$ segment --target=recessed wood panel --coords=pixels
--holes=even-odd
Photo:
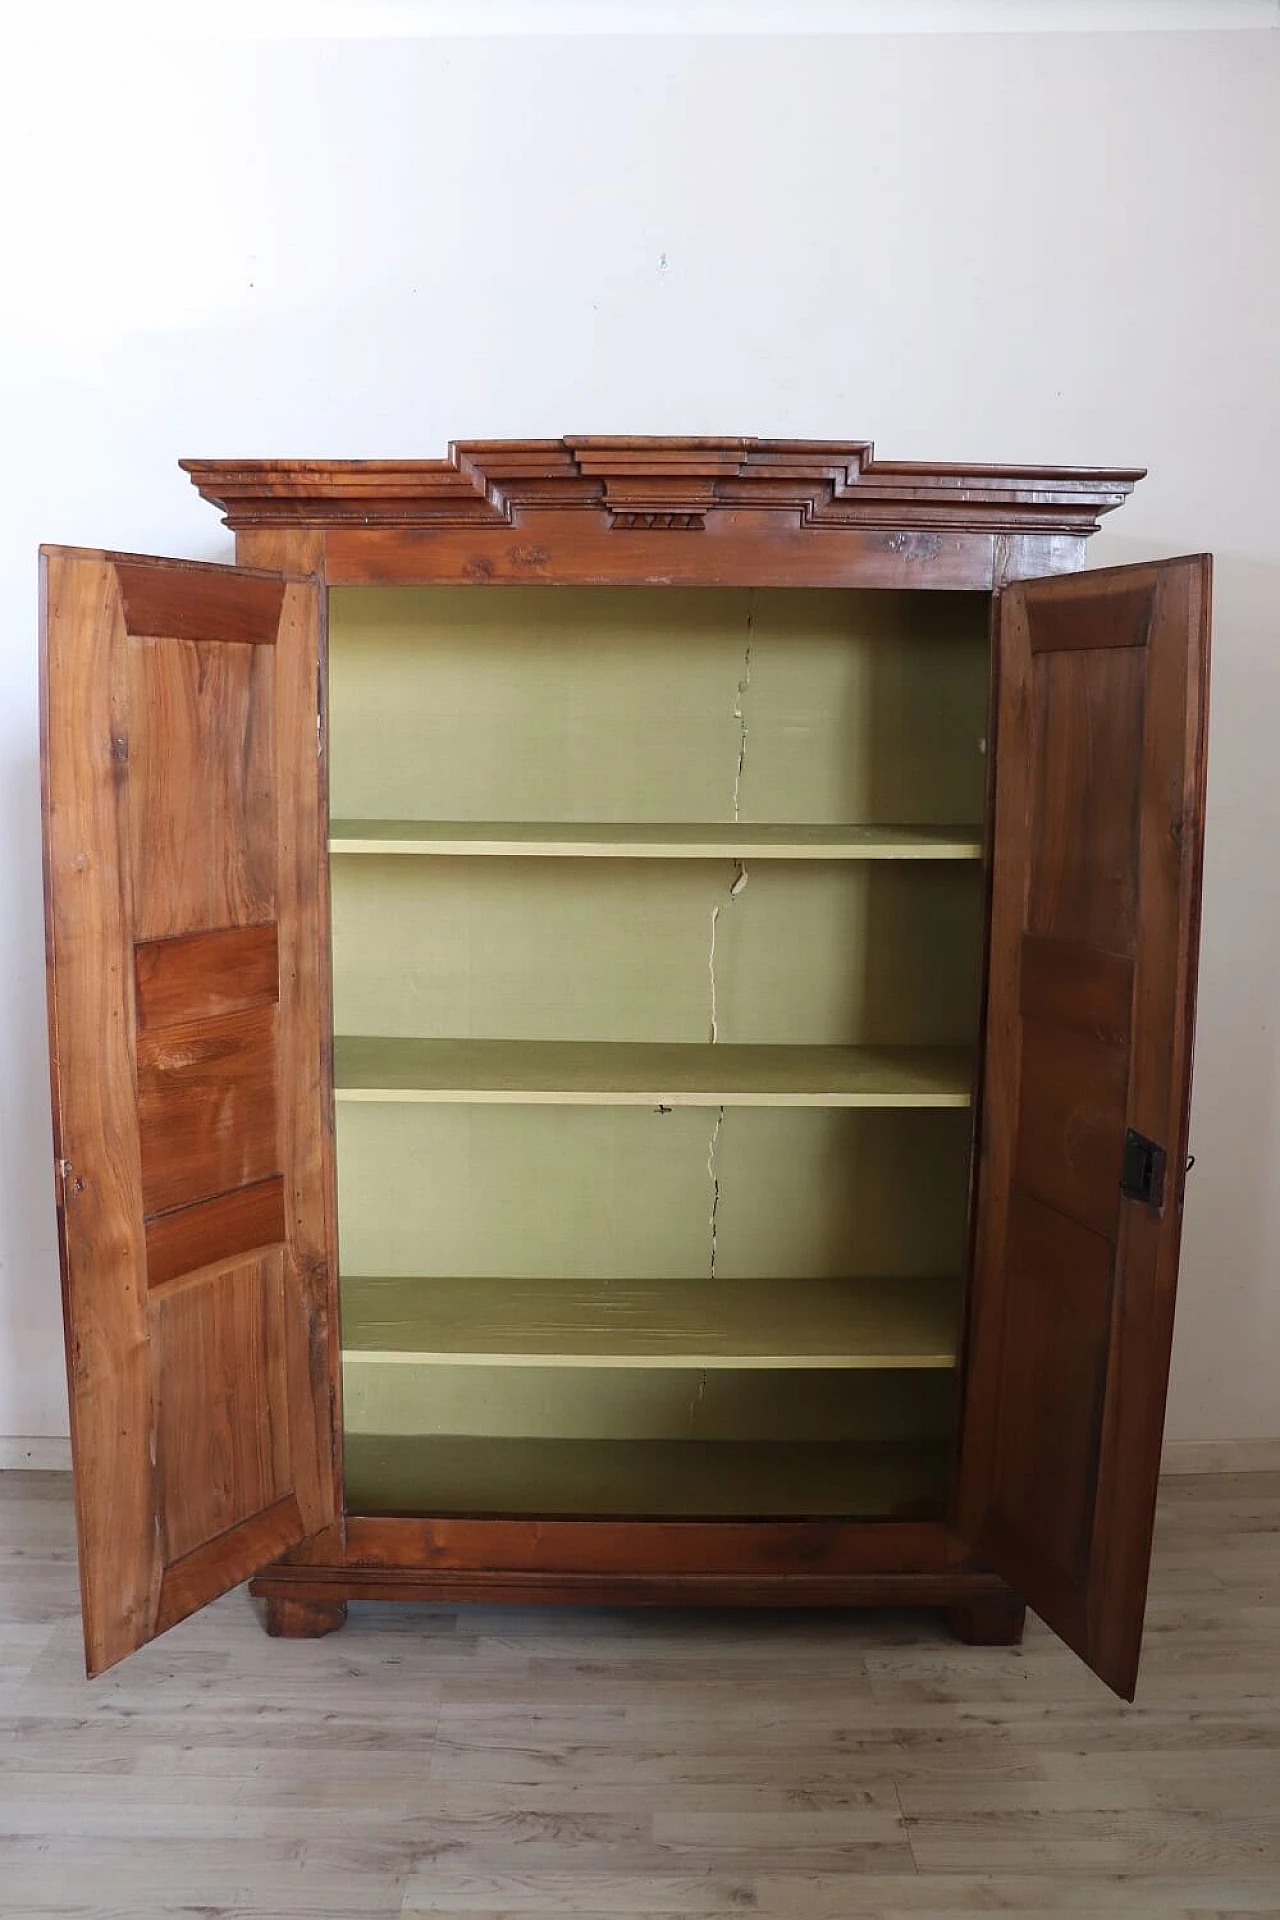
[[[116,563],[126,630],[130,636],[161,636],[192,641],[273,646],[276,641],[285,590],[283,579],[257,576],[242,571],[233,579],[226,570],[193,567],[182,571],[121,558]]]
[[[1128,1043],[1132,1022],[1133,965],[1128,959],[1075,943],[1027,936],[1021,944],[1020,1009],[1026,1018],[1073,1029],[1112,1046],[1123,1047]]]
[[[1097,596],[1090,613],[1088,651],[1103,648],[1145,648],[1156,598],[1151,583],[1142,583],[1120,591],[1103,589]],[[1034,604],[1029,608],[1028,629],[1030,650],[1034,654],[1058,650],[1080,652],[1080,610],[1078,597],[1074,602]]]
[[[1119,1206],[1129,1068],[1128,1051],[1093,1040],[1076,1029],[1028,1019],[1023,1024],[1015,1177],[1018,1187],[1108,1238],[1114,1237]]]
[[[148,942],[135,948],[138,1025],[143,1030],[269,1005],[278,999],[278,940],[274,923]]]
[[[160,1485],[164,1559],[166,1566],[267,1507],[289,1491],[289,1441],[284,1356],[283,1254],[277,1253],[214,1273],[204,1282],[152,1297],[151,1333],[157,1377],[166,1384],[157,1412],[156,1470]]]
[[[216,1262],[227,1262],[236,1256],[283,1241],[286,1237],[283,1180],[276,1176],[149,1219],[146,1226],[147,1280],[152,1289]]]
[[[1009,1321],[1000,1391],[1000,1422],[1010,1441],[998,1449],[998,1479],[993,1494],[1007,1526],[1014,1527],[1066,1584],[1079,1585],[1086,1570],[1097,1478],[1098,1452],[1110,1324],[1113,1254],[1110,1242],[1021,1193],[1011,1203],[1007,1260],[1010,1276]]]
[[[149,1216],[256,1181],[280,1170],[277,1125],[277,1009],[271,1007],[194,1022],[141,1035],[137,1047],[138,1098],[144,1207]]]
[[[144,638],[128,642],[129,712],[127,730],[113,740],[113,750],[127,770],[129,838],[133,877],[134,935],[139,941],[274,919],[277,848],[274,766],[274,648],[197,640]]]
[[[1029,884],[1027,931],[1125,955],[1133,954],[1137,934],[1139,810],[1143,767],[1143,724],[1146,665],[1143,652],[1128,648],[1044,652],[1034,656],[1031,687],[1036,743],[1031,834],[1034,851]]]

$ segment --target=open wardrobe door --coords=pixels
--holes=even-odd
[[[42,555],[42,727],[47,945],[58,1202],[83,1615],[88,1671],[98,1673],[331,1522],[338,1509],[329,1116],[321,1037],[326,1032],[324,816],[316,711],[325,604],[318,584],[236,569],[49,548]]]
[[[1206,742],[1210,561],[1204,556],[1012,585],[999,596],[996,792],[984,1102],[957,1513],[962,1535],[1115,1691],[1132,1699],[1142,1632],[1169,1363],[1185,1169],[1198,931]]]

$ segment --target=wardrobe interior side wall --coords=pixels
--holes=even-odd
[[[519,1095],[339,1096],[337,1151],[348,1501],[352,1511],[901,1515],[942,1511],[949,1475],[984,907],[982,859],[990,599],[981,593],[476,587],[330,590],[328,711],[334,1004],[336,1034],[396,1042],[550,1043],[576,1043],[599,1092]],[[782,1050],[896,1049],[895,1060],[961,1062],[937,1097],[849,1105],[754,1082],[754,1066]],[[614,1048],[733,1048],[735,1097],[646,1105],[615,1098]],[[737,856],[754,828],[788,853]],[[469,837],[498,852],[451,851]]]

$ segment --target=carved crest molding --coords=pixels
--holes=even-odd
[[[563,511],[591,517],[620,532],[704,532],[716,517],[735,523],[763,514],[793,528],[1086,535],[1096,529],[1099,516],[1121,505],[1145,470],[937,464],[875,460],[872,443],[738,438],[570,437],[561,439],[455,442],[444,459],[410,461],[184,460],[180,463],[203,497],[219,508],[231,529],[396,527],[421,529],[518,527],[526,515]]]

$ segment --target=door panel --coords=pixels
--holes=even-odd
[[[1171,1340],[1186,1145],[1198,931],[1206,734],[1210,560],[1200,557],[1014,585],[998,599],[995,823],[984,1098],[957,1519],[967,1538],[1116,1691],[1132,1698],[1141,1637]],[[1122,1195],[1126,1134],[1132,1129],[1166,1150],[1171,1175],[1155,1205]]]
[[[128,810],[133,888],[133,933],[136,940],[165,939],[200,930],[237,928],[276,921],[277,821],[272,803],[277,756],[274,739],[274,684],[279,663],[274,646],[236,641],[213,642],[130,636],[128,691],[130,716],[146,714],[147,724],[129,740]]]
[[[149,1329],[156,1378],[165,1383],[156,1405],[158,1500],[165,1563],[170,1565],[293,1493],[285,1374],[285,1308],[281,1249],[276,1247],[251,1260],[221,1267],[198,1284],[152,1289],[149,1305]]]
[[[222,1194],[277,1172],[278,1008],[271,1007],[178,1024],[138,1035],[136,1052],[143,1200],[148,1219],[210,1195]]]
[[[86,1652],[96,1673],[336,1518],[336,1332],[323,947],[327,877],[315,704],[324,628],[319,586],[231,569],[55,549],[43,554],[42,705],[49,986],[59,1213]]]

